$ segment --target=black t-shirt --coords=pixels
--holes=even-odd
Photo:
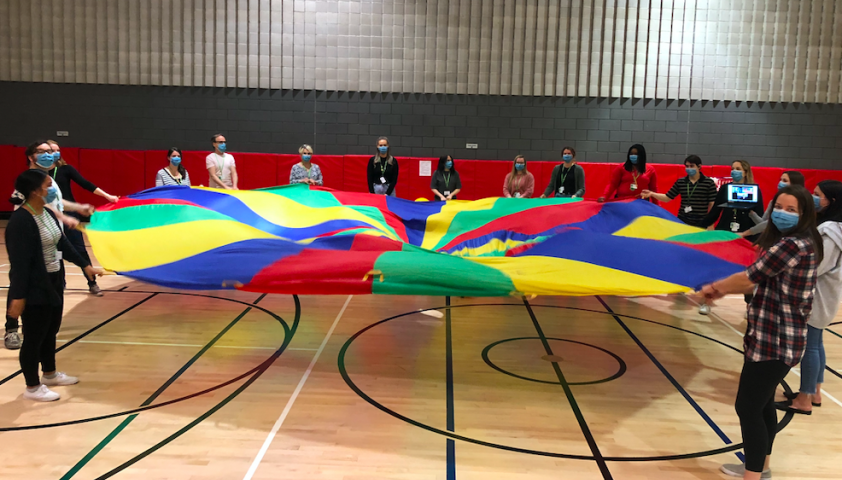
[[[556,196],[564,196],[568,197],[573,195],[577,192],[576,183],[575,172],[577,165],[575,164],[568,168],[561,164],[557,174],[556,183],[556,190],[555,192]],[[564,190],[563,193],[559,193],[558,188],[563,186]]]
[[[454,170],[447,172],[436,170],[432,176],[431,181],[431,188],[439,191],[443,196],[448,194],[444,192],[451,192],[462,188],[461,181],[458,173]]]

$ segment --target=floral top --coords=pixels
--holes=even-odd
[[[319,186],[323,186],[323,177],[318,165],[311,163],[311,167],[309,171],[299,163],[292,166],[289,183],[292,184],[302,183],[309,178],[315,181],[315,184]]]

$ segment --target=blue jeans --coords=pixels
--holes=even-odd
[[[825,351],[822,338],[823,330],[808,325],[807,342],[805,353],[801,363],[801,377],[800,392],[807,394],[817,394],[817,384],[825,383],[823,380],[826,361]]]

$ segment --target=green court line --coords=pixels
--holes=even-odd
[[[248,307],[223,329],[173,375],[155,392],[140,405],[141,407],[149,405],[156,399],[184,373],[205,353],[248,313],[252,310],[252,307]],[[77,473],[101,451],[135,419],[140,414],[132,414],[125,419],[111,432],[63,476],[62,475],[61,480],[67,480],[73,477]],[[267,294],[262,294],[254,303],[255,305],[261,301]]]

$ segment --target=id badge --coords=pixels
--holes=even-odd
[[[387,182],[385,178],[385,177],[380,176],[382,177],[380,177],[381,184],[386,184]]]
[[[637,188],[637,184],[634,183],[630,185],[630,190],[632,191],[636,191],[638,187]]]
[[[452,193],[449,191],[444,191],[443,194],[445,197],[450,195]]]
[[[564,188],[565,187],[561,186],[558,191],[559,191],[559,194],[564,194]]]
[[[514,196],[516,198],[520,198],[520,193],[518,192],[516,192]]]
[[[684,212],[686,213],[690,213],[692,212],[692,208],[691,206],[687,206],[686,208],[685,206]]]
[[[62,251],[58,250],[57,250],[55,255],[56,261],[60,261],[63,259],[63,255]]]
[[[738,222],[731,222],[730,227],[731,231],[736,233],[737,232],[739,231],[740,225]]]

